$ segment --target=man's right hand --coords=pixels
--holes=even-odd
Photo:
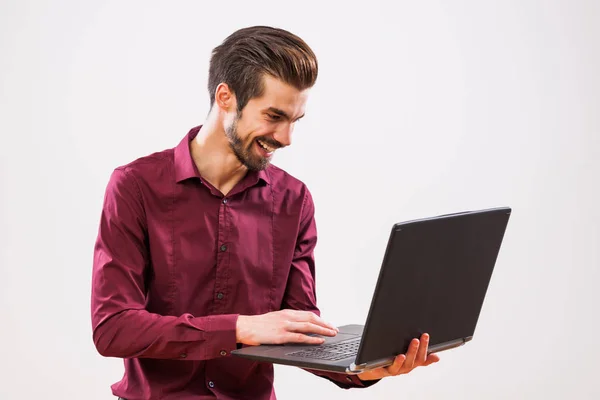
[[[249,345],[293,343],[320,344],[324,342],[324,338],[310,336],[307,334],[316,334],[333,337],[337,334],[338,329],[322,320],[319,316],[312,312],[287,309],[254,316],[247,316],[239,315],[236,327],[236,336],[237,342]]]

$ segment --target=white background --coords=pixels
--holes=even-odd
[[[597,379],[600,348],[598,320],[600,164],[600,3],[596,1],[477,1],[259,2],[41,1],[5,0],[0,3],[0,399],[111,399],[109,385],[122,378],[122,361],[98,356],[92,343],[89,305],[92,255],[104,190],[111,170],[136,158],[176,145],[191,127],[201,123],[208,111],[207,74],[210,51],[232,32],[248,25],[266,24],[285,28],[303,37],[320,57],[320,76],[308,102],[307,115],[296,127],[293,146],[277,154],[275,163],[307,183],[315,198],[320,239],[317,251],[318,301],[325,318],[339,325],[364,322],[391,224],[398,221],[458,211],[508,205],[514,209],[474,339],[468,346],[441,354],[442,362],[404,376],[386,379],[370,389],[343,391],[329,382],[292,367],[276,367],[276,389],[280,399],[599,399]]]

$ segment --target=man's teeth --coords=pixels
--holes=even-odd
[[[264,148],[267,152],[271,153],[272,152],[276,149],[269,146],[260,140],[257,140],[260,146]]]

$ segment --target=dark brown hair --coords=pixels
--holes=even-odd
[[[238,113],[242,110],[250,99],[262,96],[264,88],[263,77],[266,73],[283,81],[299,90],[303,90],[311,87],[315,84],[318,73],[318,65],[316,56],[308,45],[299,37],[282,29],[264,26],[255,26],[238,30],[225,39],[222,43],[213,50],[210,62],[208,84],[211,109],[214,103],[216,87],[221,83],[226,83],[234,93],[237,99]]]

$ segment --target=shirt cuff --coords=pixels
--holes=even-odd
[[[237,338],[236,331],[237,321],[239,314],[229,314],[225,315],[209,316],[205,333],[206,333],[205,359],[211,359],[229,356],[231,351],[237,349]]]

